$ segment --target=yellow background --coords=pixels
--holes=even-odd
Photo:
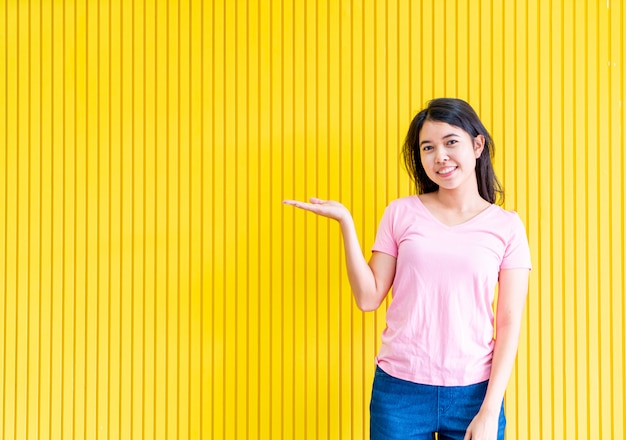
[[[411,117],[434,96],[458,96],[473,104],[496,141],[495,165],[506,191],[505,208],[517,210],[527,227],[534,265],[516,367],[507,391],[508,439],[625,438],[625,169],[626,7],[621,0],[430,0],[347,0],[153,1],[4,0],[0,2],[0,351],[0,438],[46,438],[361,439],[367,436],[369,393],[385,310],[364,315],[355,308],[344,271],[338,225],[281,205],[282,198],[335,197],[351,208],[367,256],[383,209],[390,200],[412,192],[398,153]]]

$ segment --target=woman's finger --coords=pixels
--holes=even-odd
[[[298,208],[307,210],[311,211],[315,209],[315,205],[310,203],[303,202],[294,200],[285,200],[284,199],[283,204],[294,206]]]

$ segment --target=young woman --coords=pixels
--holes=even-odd
[[[437,432],[440,439],[503,439],[505,423],[503,399],[516,354],[531,265],[529,248],[524,227],[517,213],[504,210],[495,204],[501,189],[492,167],[493,141],[471,106],[459,99],[441,98],[432,101],[412,120],[403,149],[405,163],[418,191],[418,195],[401,198],[390,203],[381,219],[369,264],[363,256],[350,212],[341,203],[312,198],[309,203],[289,200],[284,203],[339,221],[343,235],[349,281],[358,307],[364,311],[377,310],[391,288],[393,298],[386,314],[387,324],[378,356],[370,406],[370,434],[372,439],[432,439]],[[498,291],[495,338],[493,304],[496,284]]]

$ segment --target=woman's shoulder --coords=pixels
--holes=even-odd
[[[522,219],[516,210],[510,210],[498,205],[492,205],[495,207],[491,210],[492,214],[492,222],[494,225],[498,224],[502,229],[514,234],[525,231],[525,226]]]
[[[395,207],[414,206],[417,200],[419,200],[419,196],[415,195],[408,195],[410,196],[406,196],[400,197],[389,202],[387,206],[390,207]]]
[[[499,216],[505,219],[512,220],[516,219],[520,219],[520,217],[516,210],[507,209],[499,205],[498,205],[493,204],[494,208],[493,211]]]
[[[408,210],[414,210],[418,203],[418,196],[415,195],[405,196],[389,201],[385,209],[388,212],[396,213],[400,212],[404,212]]]

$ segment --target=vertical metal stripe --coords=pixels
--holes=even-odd
[[[216,146],[215,131],[215,119],[214,117],[216,109],[215,90],[215,40],[215,2],[211,2],[211,9],[211,81],[211,111],[210,115],[211,119],[211,181],[211,188],[215,188],[215,174],[214,167],[216,162],[215,157]],[[211,371],[211,386],[209,390],[211,397],[211,409],[214,410],[210,412],[209,421],[211,427],[215,427],[215,413],[214,409],[216,405],[214,389],[215,389],[215,377],[214,368],[216,360],[215,356],[216,338],[213,323],[215,323],[215,296],[211,294],[211,302],[210,311],[212,312],[211,321]],[[216,270],[214,262],[216,258],[215,251],[215,246],[211,246],[210,253],[211,269],[211,273],[215,274]],[[212,196],[210,209],[211,225],[215,224],[214,216],[217,211],[214,202],[215,198]],[[211,243],[215,243],[215,227],[210,229]],[[217,292],[216,288],[215,277],[212,275],[211,292]]]
[[[107,15],[107,47],[108,51],[107,64],[107,101],[107,109],[109,113],[107,120],[107,140],[109,144],[107,150],[107,163],[108,167],[107,172],[107,236],[108,240],[107,253],[107,278],[106,325],[107,329],[106,334],[106,380],[105,384],[106,418],[106,426],[105,433],[110,436],[111,428],[110,406],[111,362],[111,320],[112,292],[111,287],[112,279],[112,247],[111,243],[112,239],[112,212],[113,208],[112,201],[112,176],[111,171],[112,145],[112,103],[111,90],[112,86],[111,67],[111,54],[112,50],[111,41],[111,3],[109,1]]]
[[[20,411],[18,396],[18,385],[20,377],[18,373],[20,353],[18,348],[19,344],[20,329],[18,324],[19,320],[20,307],[17,293],[21,287],[19,274],[21,269],[20,252],[20,224],[23,220],[20,217],[21,208],[20,197],[20,157],[19,148],[16,157],[16,222],[15,231],[16,235],[15,276],[16,280],[15,284],[16,288],[15,313],[15,334],[16,348],[14,369],[15,373],[13,411],[13,427],[16,437],[19,433],[18,420],[18,414]],[[16,107],[16,113],[18,117],[16,121],[16,144],[22,147],[20,140],[19,117],[21,118],[20,108],[22,107],[19,94],[21,87],[22,81],[20,81],[21,67],[21,58],[20,53],[24,53],[20,50],[21,35],[20,16],[20,8],[18,5],[17,12],[16,23],[17,59],[16,66],[17,70],[16,81],[17,100]]]
[[[616,209],[620,214],[620,220],[616,226],[621,238],[621,253],[615,252],[620,258],[615,259],[621,262],[622,267],[626,265],[626,240],[624,231],[626,227],[626,197],[624,188],[626,187],[626,155],[622,148],[620,152],[619,171],[619,183],[618,198],[621,202],[621,209]],[[624,41],[626,22],[626,7],[620,3],[621,17],[619,19],[619,37],[617,46],[622,49],[616,62],[619,66],[617,70],[620,74],[617,78],[623,78],[626,73],[624,65],[626,58],[626,45]],[[617,362],[617,373],[615,377],[619,379],[619,372],[626,370],[626,300],[623,294],[621,300],[621,314],[619,319],[622,324],[621,332],[615,329],[621,340],[621,348],[622,358]],[[616,116],[620,128],[615,128],[618,133],[616,137],[620,140],[619,144],[626,145],[626,113],[623,109],[626,97],[624,81],[618,79],[619,99],[619,107],[620,111],[615,113],[622,116],[621,123]],[[622,402],[617,401],[614,405],[614,409],[617,414],[616,421],[624,419],[618,409],[623,406],[626,393],[626,382],[622,376],[622,388],[617,395],[622,397]],[[622,291],[626,291],[626,271],[616,266],[616,270],[617,286],[621,286]],[[626,434],[626,428],[623,421],[620,428],[622,436]]]
[[[44,99],[43,92],[42,68],[43,62],[43,17],[42,4],[40,0],[39,7],[39,20],[38,24],[39,34],[39,38],[37,42],[39,49],[38,90],[39,88],[38,122],[40,127],[38,139],[39,149],[37,172],[39,176],[39,184],[37,188],[37,192],[39,196],[38,211],[39,224],[37,234],[37,242],[38,240],[36,260],[38,265],[37,272],[37,292],[38,304],[36,329],[37,333],[37,345],[36,349],[37,357],[37,371],[36,410],[37,414],[36,421],[36,433],[37,437],[41,437],[42,412],[41,396],[43,385],[42,351],[43,347],[42,338],[44,323],[42,311],[43,305],[43,290],[42,283],[43,279],[42,264],[44,249],[42,245],[43,241],[43,172],[42,157],[44,153],[43,146],[43,103]]]
[[[127,190],[130,200],[130,234],[133,238],[130,245],[131,252],[130,259],[130,279],[127,281],[130,285],[129,289],[131,298],[130,303],[130,362],[128,374],[131,378],[131,383],[135,384],[132,379],[135,369],[135,295],[140,295],[135,289],[135,254],[140,250],[135,248],[135,207],[135,156],[134,151],[135,147],[135,103],[134,94],[135,86],[135,13],[134,2],[131,2],[131,11],[124,12],[124,8],[120,0],[120,71],[120,114],[120,143],[123,152],[127,148],[131,150],[130,164],[126,167],[131,175],[129,180],[130,186]],[[120,211],[120,248],[121,252],[120,261],[120,295],[119,314],[120,318],[119,341],[119,360],[122,364],[124,345],[123,333],[124,325],[124,308],[121,293],[124,289],[124,245],[124,226],[123,215]],[[132,45],[130,66],[124,65],[124,34],[129,31],[124,25],[124,18],[127,14],[131,16],[130,40]],[[117,418],[118,422],[117,435],[122,438],[123,415],[121,402],[123,398],[123,372],[120,372],[118,395],[119,401]],[[130,82],[132,99],[128,115],[125,119],[124,104],[124,86],[125,82]],[[130,137],[133,143],[129,145],[124,145],[124,122],[127,117],[130,128]],[[130,386],[130,420],[134,420],[135,399],[134,386]],[[121,198],[124,198],[125,189],[124,184],[124,167],[122,166],[120,172],[120,190]],[[128,68],[130,69],[130,81],[123,81]],[[145,415],[141,414],[139,418],[143,421]],[[132,422],[129,429],[134,432]],[[109,433],[113,432],[113,428],[109,426]]]
[[[25,314],[22,318],[23,323],[25,320],[26,332],[25,367],[24,371],[25,375],[25,411],[26,415],[25,422],[25,436],[28,437],[30,430],[30,425],[29,421],[32,417],[30,409],[31,401],[31,376],[30,371],[32,366],[31,347],[31,309],[33,293],[31,281],[32,277],[31,272],[31,260],[30,255],[32,247],[32,231],[31,212],[32,202],[31,198],[32,190],[32,179],[31,175],[32,163],[32,65],[32,37],[31,14],[31,1],[28,2],[27,27],[27,39],[28,43],[27,58],[28,71],[27,76],[27,121],[26,146],[27,154],[26,195],[25,199],[26,209],[26,226],[27,230],[25,251],[27,256],[26,271],[26,290],[27,294]]]
[[[2,307],[3,319],[2,326],[3,330],[2,345],[3,354],[2,369],[2,434],[6,436],[7,423],[6,419],[7,393],[7,324],[8,320],[7,307],[7,297],[9,290],[9,285],[8,281],[9,273],[8,263],[9,259],[8,239],[9,233],[9,220],[8,216],[9,210],[9,175],[8,171],[9,163],[9,65],[9,24],[8,1],[4,5],[4,71],[4,96],[5,100],[4,105],[4,164],[5,168],[4,173],[4,216],[3,220],[4,224],[3,239],[3,291],[5,292],[2,299],[3,309]]]
[[[8,96],[9,86],[9,67],[8,63],[9,45],[8,31],[9,27],[8,22],[8,1],[4,6],[4,43],[3,47],[4,51],[4,96],[5,100],[4,105],[4,164],[5,168],[4,173],[4,211],[3,220],[4,224],[3,239],[3,291],[5,292],[2,299],[2,307],[3,319],[2,326],[3,330],[2,337],[2,352],[3,350],[2,373],[2,434],[5,435],[6,425],[6,407],[7,401],[6,397],[7,373],[7,368],[6,364],[7,356],[7,307],[8,281],[8,261],[9,257],[8,244],[8,201],[9,195],[8,186],[9,182],[8,175],[9,154],[8,153],[9,137],[8,133],[9,121],[9,100]]]
[[[195,340],[192,330],[192,315],[191,311],[195,284],[191,281],[195,275],[193,271],[193,256],[192,236],[195,232],[192,219],[195,214],[192,208],[193,198],[191,193],[193,187],[192,180],[195,174],[192,165],[194,157],[193,126],[192,99],[191,88],[194,83],[192,74],[194,63],[195,54],[193,53],[192,36],[193,25],[191,17],[193,12],[193,3],[189,1],[186,10],[186,24],[188,28],[185,36],[187,47],[187,83],[183,85],[188,103],[185,107],[188,113],[186,124],[188,149],[186,158],[188,175],[186,180],[187,202],[186,210],[188,231],[185,239],[187,248],[187,271],[183,281],[187,283],[187,289],[183,283],[183,299],[186,299],[186,313],[180,315],[186,319],[185,333],[182,338],[187,350],[186,357],[186,367],[187,381],[184,385],[187,396],[185,404],[188,413],[183,415],[185,429],[182,434],[192,437],[192,430],[191,426],[193,409],[192,408],[192,347]],[[184,195],[185,188],[181,191]]]

